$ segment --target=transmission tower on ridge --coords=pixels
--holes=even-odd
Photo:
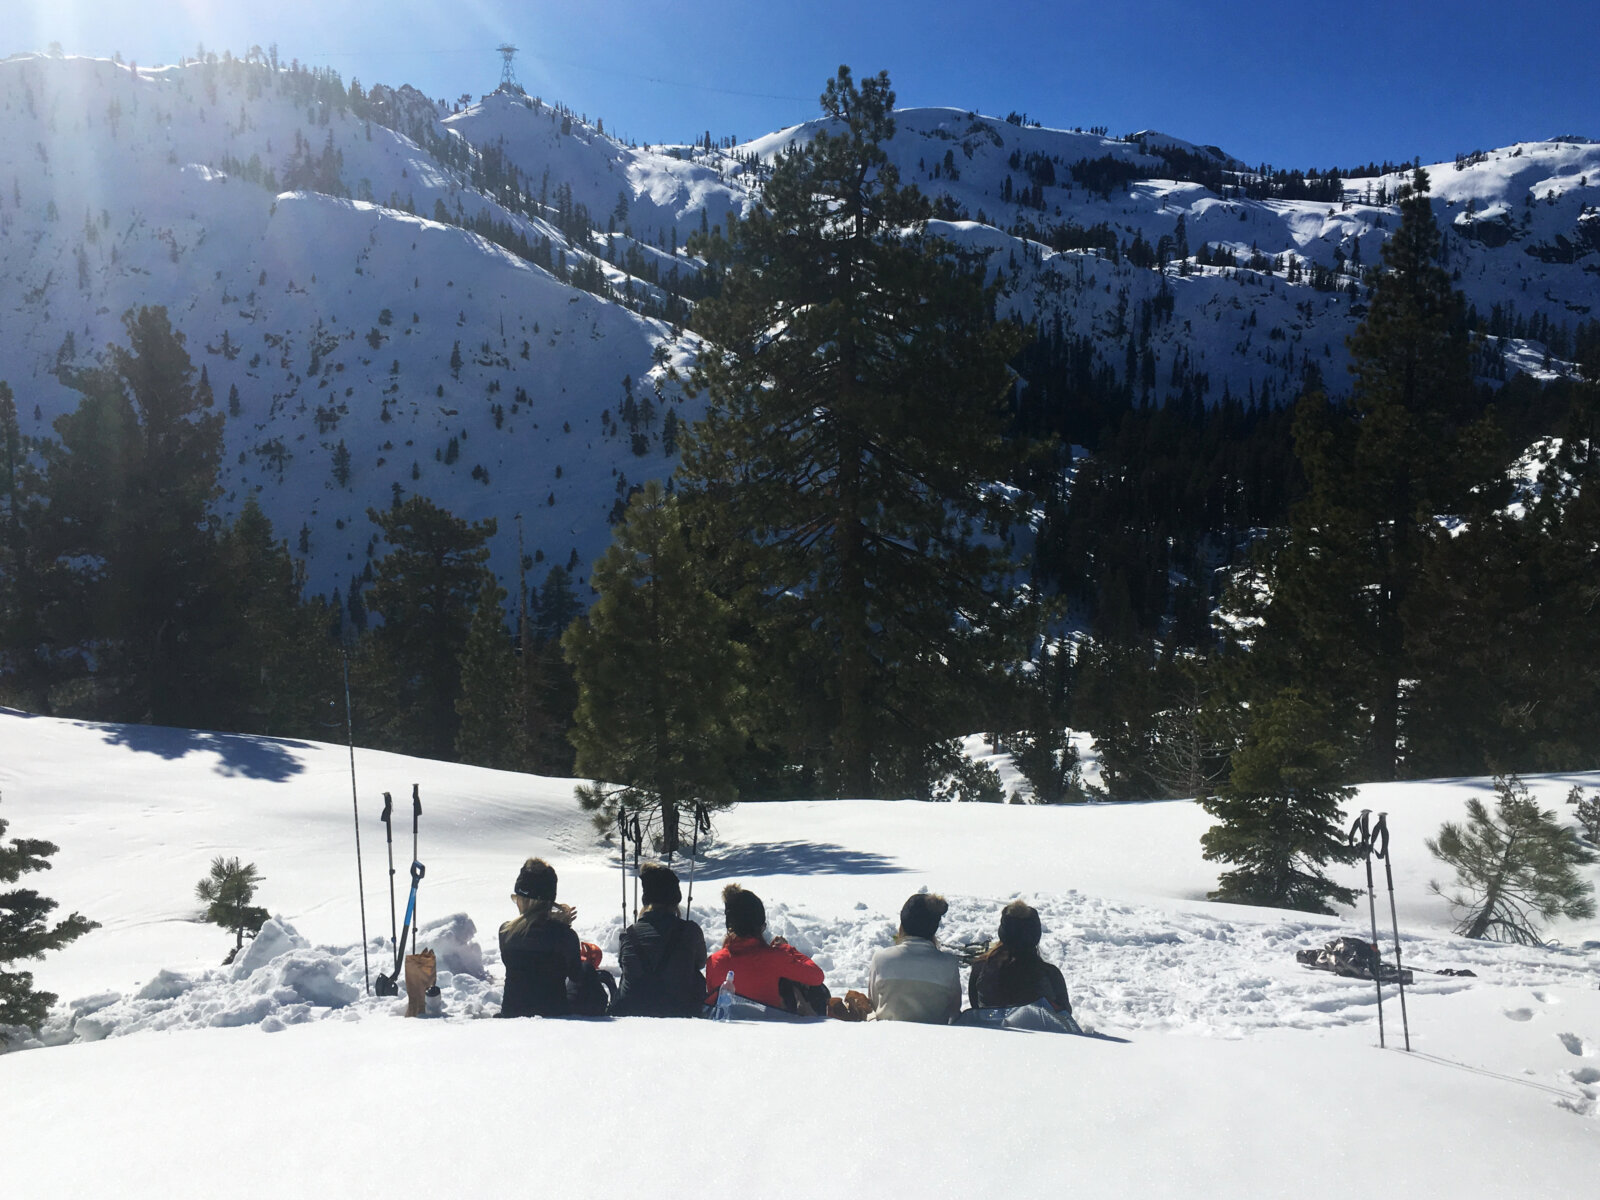
[[[522,89],[516,78],[513,66],[513,59],[518,47],[508,43],[504,43],[496,48],[503,58],[503,67],[500,88],[521,93]]]

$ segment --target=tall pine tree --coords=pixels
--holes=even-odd
[[[51,563],[56,603],[51,608],[58,650],[76,656],[85,673],[93,673],[98,711],[109,717],[183,725],[204,724],[213,694],[199,635],[215,611],[205,598],[215,565],[215,515],[223,417],[213,410],[209,384],[196,380],[183,335],[172,328],[163,307],[132,309],[123,318],[128,346],[109,345],[95,368],[63,374],[63,381],[83,395],[77,408],[54,422],[59,440],[42,444],[48,479],[48,523],[42,540],[41,561]]]
[[[569,626],[562,642],[578,683],[578,704],[571,733],[579,773],[596,782],[579,789],[579,799],[602,827],[612,822],[618,805],[659,814],[664,851],[670,854],[678,848],[679,813],[696,803],[722,808],[738,798],[732,767],[744,744],[742,701],[748,673],[745,649],[734,640],[731,609],[707,587],[705,571],[690,546],[679,502],[653,481],[635,495],[609,549],[595,567],[590,578],[599,595],[587,616]]]
[[[697,322],[708,343],[692,382],[708,396],[707,414],[685,439],[680,475],[738,594],[747,601],[774,677],[765,705],[796,758],[819,753],[824,788],[846,795],[923,792],[942,765],[938,744],[980,722],[989,666],[1018,653],[1011,595],[1000,585],[1009,565],[996,543],[978,535],[1002,527],[1010,511],[995,483],[1009,478],[1013,463],[1002,435],[1011,382],[1006,363],[1022,343],[1017,328],[996,322],[982,267],[927,232],[929,206],[914,187],[903,187],[882,146],[894,134],[893,95],[886,72],[857,83],[843,66],[820,98],[829,127],[779,156],[758,207],[721,238],[696,243],[714,263],[728,265],[719,294],[701,303]]]
[[[1348,405],[1331,409],[1314,382],[1300,402],[1295,428],[1296,452],[1307,479],[1308,495],[1291,515],[1291,537],[1273,566],[1271,602],[1258,648],[1271,691],[1287,686],[1316,687],[1341,707],[1361,713],[1356,733],[1367,778],[1393,779],[1402,769],[1408,682],[1416,678],[1418,625],[1433,618],[1412,601],[1424,566],[1440,541],[1449,537],[1441,517],[1481,518],[1503,497],[1495,475],[1502,462],[1493,420],[1478,413],[1462,297],[1439,262],[1442,247],[1429,200],[1427,174],[1419,169],[1400,196],[1401,225],[1385,244],[1370,309],[1350,341],[1354,388]]]
[[[369,635],[370,653],[361,663],[365,707],[369,708],[387,744],[408,753],[447,760],[454,754],[460,722],[456,704],[460,695],[461,658],[487,574],[487,540],[496,533],[494,519],[469,523],[417,495],[384,511],[369,509],[369,517],[392,549],[379,561],[366,604],[382,621]]]

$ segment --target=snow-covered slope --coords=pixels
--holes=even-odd
[[[494,565],[507,582],[515,569],[516,513],[536,564],[574,564],[580,580],[609,539],[608,517],[631,486],[672,469],[665,415],[696,416],[667,374],[695,353],[693,336],[641,312],[681,318],[700,265],[683,251],[689,235],[749,209],[771,156],[823,126],[811,120],[739,146],[629,146],[556,103],[501,91],[454,112],[407,88],[372,87],[349,98],[318,76],[227,60],[136,71],[107,61],[23,55],[0,62],[0,376],[14,387],[26,433],[41,433],[77,399],[54,375],[121,337],[120,314],[134,304],[164,304],[229,412],[226,434],[225,511],[256,493],[278,531],[307,559],[312,590],[347,589],[374,549],[366,510],[402,493],[424,493],[461,516],[499,518]],[[1148,131],[1123,137],[1010,123],[960,109],[901,110],[891,159],[940,206],[937,231],[987,253],[991,271],[1005,278],[1002,307],[1076,339],[1139,394],[1290,398],[1313,362],[1337,391],[1360,302],[1338,264],[1375,263],[1396,211],[1386,203],[1404,175],[1345,180],[1339,203],[1250,198],[1235,191],[1252,173],[1219,148]],[[1520,144],[1429,167],[1450,263],[1470,301],[1505,332],[1485,370],[1561,370],[1541,342],[1600,310],[1600,144],[1570,140]],[[1129,259],[1187,246],[1189,259],[1160,273]],[[348,484],[335,481],[332,456],[342,441],[352,457]],[[620,422],[630,394],[639,414],[632,429]],[[1087,186],[1072,169],[1097,163]]]
[[[431,1185],[470,1194],[532,1169],[516,1145],[537,1123],[540,1185],[577,1194],[636,1187],[671,1196],[730,1190],[787,1193],[800,1183],[894,1195],[1028,1194],[1062,1184],[1086,1196],[1347,1195],[1374,1171],[1385,1187],[1417,1195],[1565,1197],[1585,1186],[1600,1145],[1600,922],[1558,926],[1564,948],[1537,951],[1454,939],[1422,840],[1489,787],[1480,779],[1365,787],[1357,803],[1390,812],[1405,960],[1421,972],[1406,996],[1414,1054],[1378,1052],[1373,987],[1297,966],[1294,951],[1367,926],[1365,903],[1335,919],[1207,903],[1216,869],[1198,856],[1205,816],[1189,802],[1065,807],[852,802],[747,804],[723,816],[695,878],[695,914],[714,943],[722,934],[719,887],[738,878],[767,899],[771,927],[817,958],[835,992],[860,985],[906,894],[926,885],[952,900],[941,936],[950,945],[991,937],[1001,904],[1020,893],[1044,914],[1046,955],[1061,964],[1084,1023],[1133,1039],[1127,1046],[1046,1035],[882,1026],[719,1026],[698,1022],[492,1022],[502,977],[493,936],[518,864],[531,853],[554,861],[580,933],[614,957],[623,889],[615,856],[571,801],[571,784],[358,750],[356,757],[371,958],[376,971],[388,926],[379,792],[421,785],[422,939],[442,952],[446,1020],[405,1024],[394,1001],[364,997],[348,750],[337,746],[1,714],[0,794],[11,834],[59,842],[50,874],[25,880],[104,926],[36,966],[39,983],[64,995],[44,1037],[68,1045],[0,1057],[0,1123],[7,1131],[7,1182],[27,1196],[130,1196],[273,1195],[307,1186],[352,1197],[390,1191],[396,1138],[431,1161]],[[279,917],[241,967],[217,967],[229,937],[194,920],[193,886],[215,854],[240,855],[266,876],[259,897]],[[1539,799],[1556,806],[1579,776],[1530,781]],[[1383,1006],[1391,1049],[1402,1038],[1396,994]],[[398,820],[402,885],[411,843]],[[85,1127],[95,1130],[97,1154],[76,1150]],[[1473,978],[1428,974],[1443,967],[1472,969]]]
[[[532,241],[559,232],[506,211],[408,138],[313,98],[302,106],[289,76],[274,90],[264,68],[207,76],[205,67],[138,71],[100,61],[21,59],[0,63],[0,309],[0,376],[14,387],[26,432],[41,433],[78,399],[51,372],[122,339],[120,316],[131,305],[163,304],[226,409],[225,508],[232,513],[253,492],[292,546],[304,525],[313,590],[328,592],[363,571],[375,532],[365,510],[388,503],[396,489],[429,496],[465,518],[499,517],[497,567],[515,571],[515,513],[524,514],[526,551],[539,562],[576,563],[580,577],[609,540],[608,513],[630,484],[671,469],[661,447],[661,420],[677,395],[658,386],[681,351],[666,327],[575,287],[466,229],[424,218],[442,204],[457,222],[482,216],[521,229]],[[331,148],[350,199],[305,190],[281,193],[248,178],[269,170],[288,177],[291,160]],[[618,419],[625,380],[656,409],[640,453]],[[351,452],[351,479],[341,487],[332,475],[333,452],[341,440]]]

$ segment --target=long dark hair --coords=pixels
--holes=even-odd
[[[1038,949],[1042,930],[1037,910],[1019,900],[1007,904],[1001,915],[998,940],[975,960],[987,967],[987,973],[992,973],[995,987],[1004,994],[1017,993],[1040,986],[1043,978],[1043,962]]]

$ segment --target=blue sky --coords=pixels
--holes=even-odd
[[[1322,4],[1201,0],[995,0],[808,0],[700,0],[566,0],[388,0],[4,0],[0,56],[59,42],[66,52],[165,64],[204,47],[240,53],[276,42],[281,57],[336,69],[345,81],[411,83],[435,98],[483,93],[499,83],[499,42],[518,44],[517,71],[526,90],[606,121],[606,129],[641,142],[682,141],[706,132],[747,139],[816,115],[821,84],[843,62],[859,75],[889,69],[901,105],[950,105],[1002,116],[1013,109],[1052,126],[1107,125],[1114,134],[1148,127],[1280,166],[1352,165],[1374,159],[1439,161],[1459,152],[1568,133],[1600,138],[1600,86],[1595,67],[1597,21],[1593,0],[1458,1],[1449,5],[1361,0]]]

